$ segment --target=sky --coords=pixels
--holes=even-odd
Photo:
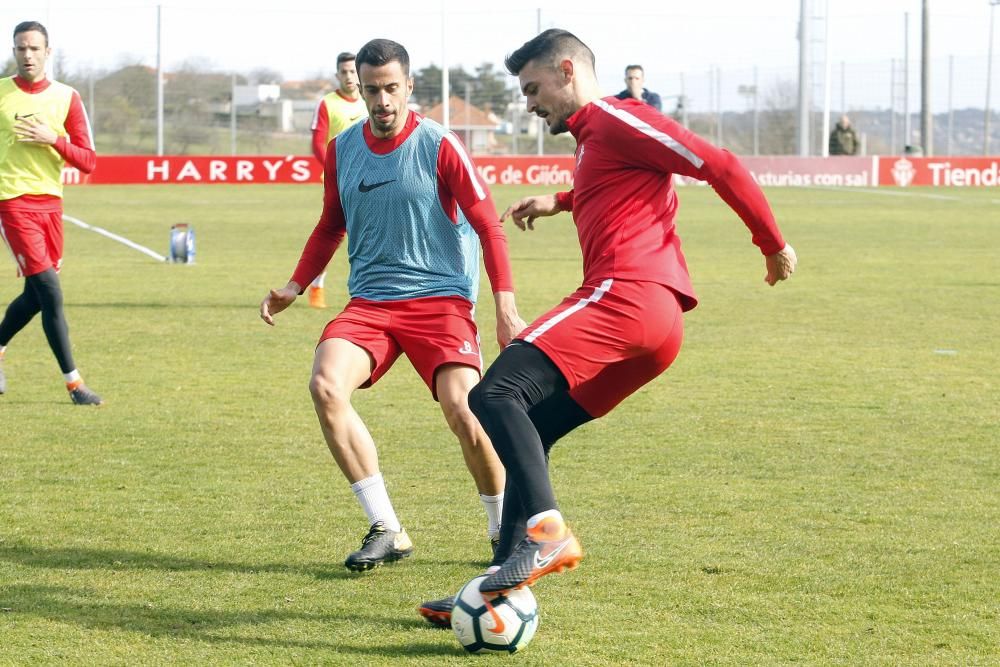
[[[161,6],[163,61],[168,70],[186,61],[219,70],[244,72],[263,67],[280,72],[287,81],[332,73],[337,52],[357,49],[370,38],[389,37],[407,46],[414,68],[446,62],[469,70],[486,61],[501,69],[503,57],[543,28],[556,27],[570,29],[596,52],[599,81],[609,94],[621,89],[624,65],[640,62],[646,69],[648,87],[668,96],[684,84],[697,91],[702,104],[711,102],[711,69],[726,71],[723,98],[735,96],[735,79],[748,83],[754,66],[766,77],[797,78],[800,0],[726,0],[638,2],[618,1],[583,10],[585,3],[495,2],[444,0],[369,3],[302,0],[263,3],[210,0],[95,0],[74,2],[35,0],[29,13],[6,4],[0,10],[0,22],[9,30],[22,19],[40,20],[49,28],[51,44],[70,69],[106,69],[137,62],[155,66],[157,5]],[[811,0],[813,16],[829,15],[828,22],[816,17],[809,22],[818,38],[828,27],[830,61],[838,76],[858,71],[875,91],[888,87],[891,58],[903,59],[905,14],[909,12],[909,44],[914,92],[919,71],[921,0]],[[931,0],[931,51],[934,81],[942,98],[949,55],[959,64],[951,79],[963,82],[961,94],[973,103],[985,86],[991,8],[989,0]],[[819,40],[812,46],[818,56],[824,52]],[[1000,47],[994,46],[994,63],[1000,59]],[[993,67],[994,90],[1000,66]]]

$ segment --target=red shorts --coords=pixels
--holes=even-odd
[[[319,342],[332,338],[341,338],[365,349],[373,358],[375,366],[370,378],[362,387],[369,387],[388,371],[400,354],[404,353],[437,400],[434,379],[436,370],[444,364],[455,363],[472,367],[482,374],[482,361],[477,330],[473,316],[473,305],[467,299],[456,296],[446,296],[389,301],[374,301],[358,298],[352,299],[341,313],[325,327]]]
[[[0,232],[13,256],[18,268],[18,276],[31,276],[52,268],[59,270],[62,261],[63,239],[62,214],[58,212],[37,212],[20,210],[0,213]]]
[[[569,383],[570,394],[592,417],[601,417],[641,387],[666,370],[677,356],[683,339],[683,315],[676,293],[667,286],[651,282],[608,279],[599,285],[584,286],[566,298],[556,307],[534,321],[518,337],[542,350],[556,365]]]

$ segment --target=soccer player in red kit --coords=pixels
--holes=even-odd
[[[336,58],[338,87],[323,97],[317,106],[311,126],[312,134],[311,146],[314,155],[321,165],[325,165],[327,150],[330,141],[340,133],[356,123],[364,121],[368,116],[366,105],[360,94],[360,87],[356,67],[356,54],[349,52],[341,52]],[[325,268],[311,283],[308,291],[309,305],[315,308],[325,308],[325,277],[326,273]]]
[[[675,227],[678,201],[670,180],[675,173],[707,181],[744,222],[765,258],[768,285],[788,278],[797,262],[793,250],[784,242],[762,192],[739,161],[638,100],[602,96],[596,80],[593,52],[567,31],[550,29],[530,40],[506,59],[507,70],[518,76],[529,110],[545,120],[553,134],[570,131],[577,141],[573,191],[523,199],[512,205],[500,218],[512,217],[520,229],[531,229],[537,218],[571,210],[583,252],[583,286],[526,328],[500,355],[471,393],[468,402],[490,438],[508,473],[500,547],[480,591],[491,594],[529,585],[548,573],[575,568],[583,556],[582,548],[559,512],[548,474],[548,450],[558,438],[588,420],[602,416],[673,363],[681,344],[684,312],[697,305]],[[451,621],[447,600],[423,604],[421,614],[441,626]],[[515,548],[519,530],[527,533]]]
[[[71,87],[45,78],[45,63],[50,53],[47,30],[38,22],[22,22],[15,27],[13,51],[18,74],[0,80],[0,232],[25,280],[23,292],[9,304],[0,325],[0,395],[6,391],[6,381],[2,366],[7,343],[40,312],[44,333],[62,371],[71,400],[77,405],[100,405],[102,399],[85,385],[74,363],[63,306],[63,296],[58,274],[62,259],[63,245],[61,172],[65,162],[87,174],[95,168],[96,158],[88,119],[79,94]]]
[[[396,42],[380,39],[367,43],[356,56],[369,119],[342,132],[330,142],[325,162],[324,209],[287,286],[270,292],[261,303],[260,315],[269,325],[325,266],[346,235],[350,270],[348,284],[351,300],[340,314],[326,326],[316,350],[310,387],[319,422],[330,450],[368,518],[369,529],[360,549],[347,556],[345,567],[358,572],[409,556],[414,548],[396,514],[380,472],[374,441],[350,403],[354,390],[375,384],[401,354],[405,354],[439,403],[448,424],[458,438],[488,517],[487,533],[493,543],[499,531],[504,483],[503,467],[467,404],[467,394],[480,378],[482,359],[472,310],[479,290],[479,246],[493,290],[497,321],[497,342],[503,347],[525,326],[515,308],[512,279],[505,237],[491,197],[467,153],[453,133],[407,108],[413,84],[407,51]]]

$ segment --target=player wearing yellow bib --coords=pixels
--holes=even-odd
[[[332,139],[351,126],[367,118],[368,111],[360,93],[354,53],[342,52],[337,57],[337,78],[339,87],[322,98],[316,109],[312,125],[312,149],[314,155],[321,165],[325,165],[328,145]],[[309,289],[309,305],[316,308],[325,308],[324,283],[326,272],[325,270],[314,279]]]
[[[62,260],[63,242],[62,215],[62,167],[67,163],[85,173],[91,172],[97,162],[89,122],[79,94],[71,87],[46,79],[45,64],[50,52],[46,28],[38,22],[22,22],[15,27],[13,37],[17,75],[0,80],[0,232],[25,280],[23,291],[8,306],[0,324],[0,395],[6,391],[6,381],[2,365],[7,343],[40,312],[43,330],[63,374],[72,401],[79,405],[100,405],[102,399],[85,385],[73,361],[58,272]]]

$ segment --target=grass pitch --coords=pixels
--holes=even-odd
[[[485,660],[530,665],[680,664],[1000,665],[1000,474],[998,394],[1000,309],[998,198],[991,190],[769,190],[768,196],[801,264],[792,280],[773,289],[763,284],[764,264],[743,226],[710,189],[683,188],[679,227],[701,305],[686,316],[686,342],[674,367],[607,417],[567,437],[552,453],[556,492],[587,553],[578,571],[544,579],[535,589],[543,621],[524,654]],[[411,560],[356,577],[340,565],[365,532],[364,517],[324,446],[307,391],[313,345],[324,323],[345,300],[345,254],[336,255],[327,279],[331,310],[321,314],[300,300],[269,329],[256,316],[265,289],[285,284],[321,208],[319,186],[80,187],[68,191],[65,212],[166,253],[170,225],[188,221],[197,231],[197,264],[167,265],[69,225],[63,281],[75,355],[85,378],[109,403],[98,410],[71,406],[37,320],[14,340],[7,353],[8,393],[0,398],[0,663],[458,665],[470,662],[451,634],[427,627],[414,611],[420,600],[453,592],[482,568],[488,552],[481,506],[439,410],[404,359],[374,390],[358,392],[356,406],[372,430],[395,504],[418,549]],[[578,285],[581,269],[575,231],[567,215],[539,222],[534,234],[508,228],[521,313],[530,321]],[[488,287],[478,309],[488,361],[496,355]],[[22,287],[6,262],[0,298],[6,304]],[[493,192],[500,208],[532,190],[498,187]]]

